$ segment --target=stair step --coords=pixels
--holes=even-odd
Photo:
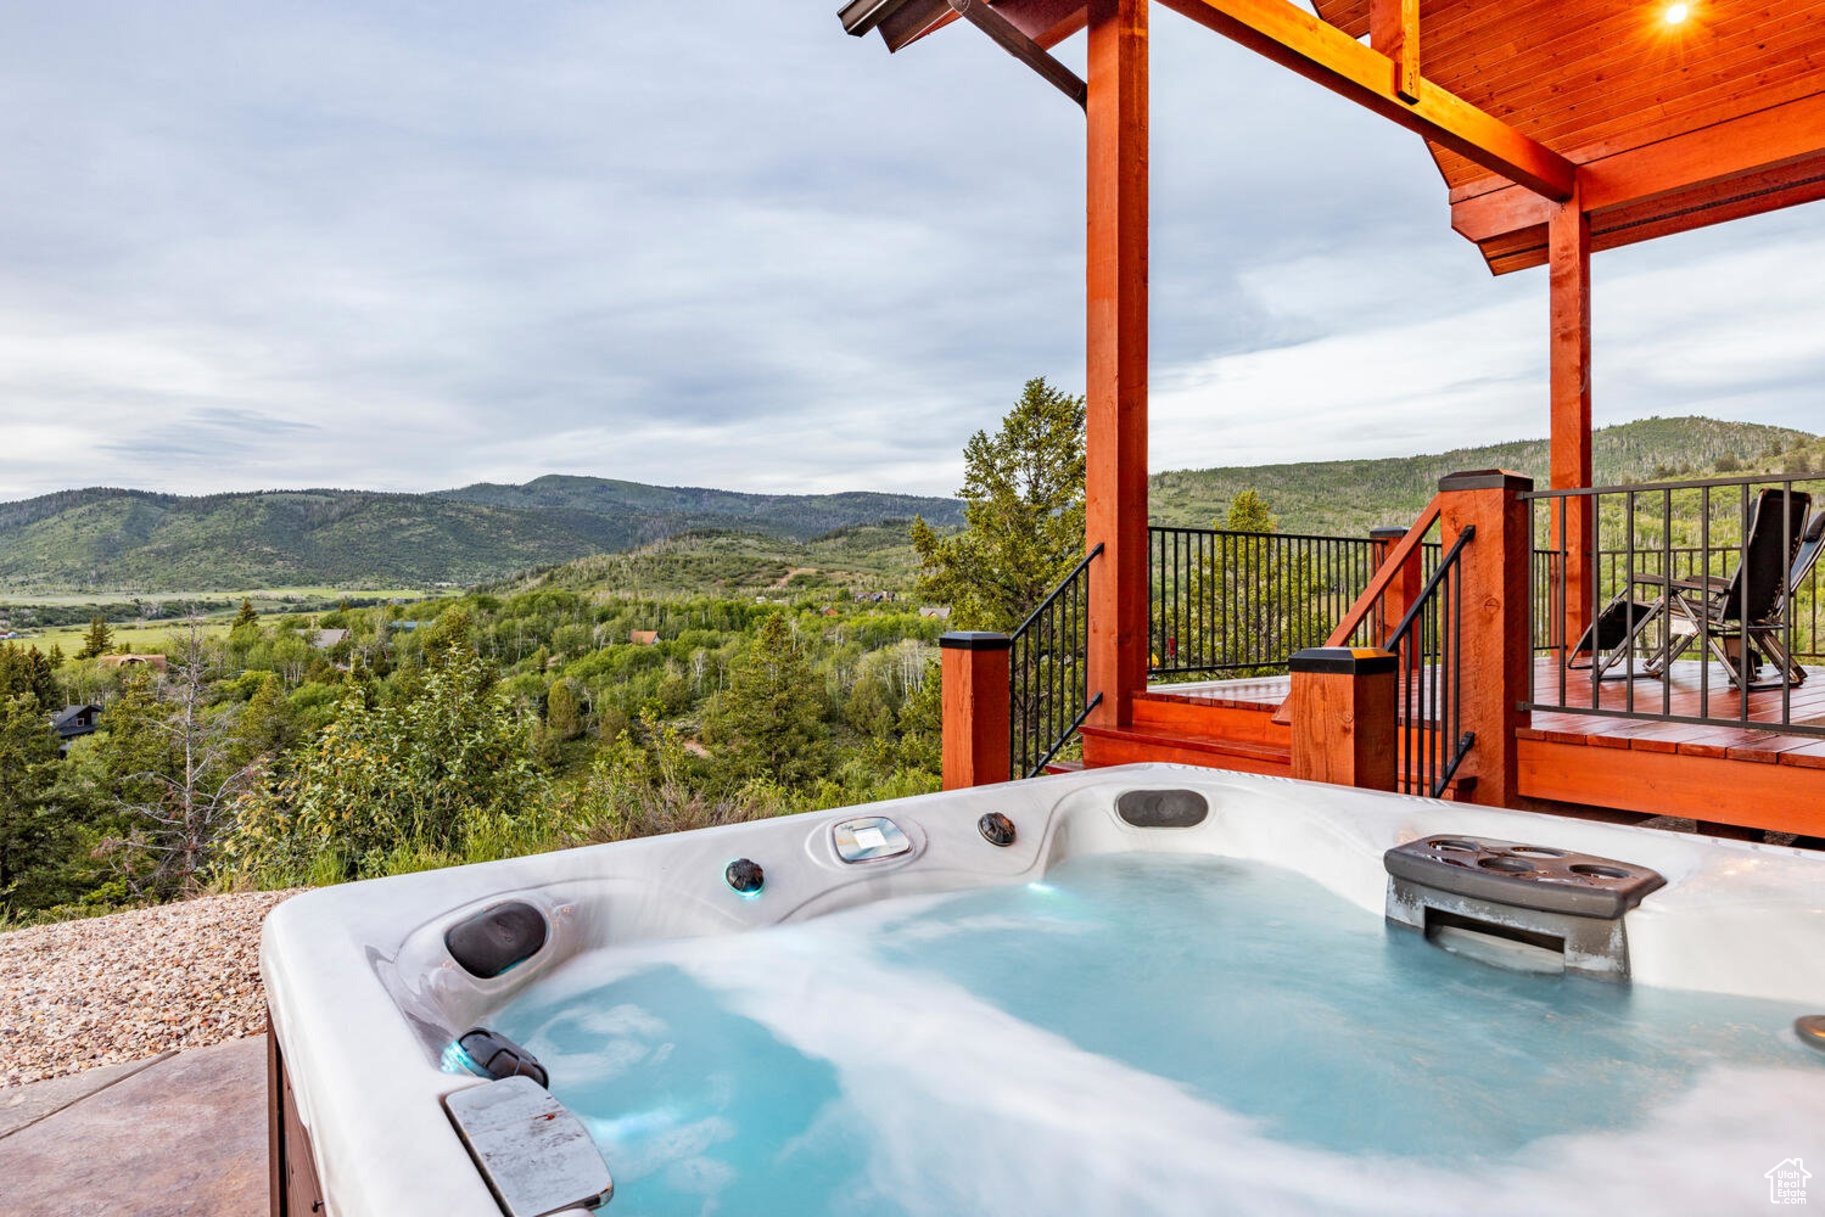
[[[1138,725],[1126,728],[1086,726],[1080,730],[1085,739],[1086,761],[1093,766],[1149,760],[1159,760],[1252,772],[1285,775],[1290,767],[1290,748],[1205,734],[1161,730]]]
[[[1272,722],[1272,706],[1215,702],[1203,699],[1184,699],[1148,694],[1136,696],[1133,703],[1134,726],[1177,734],[1187,734],[1282,747],[1290,746],[1290,729]]]

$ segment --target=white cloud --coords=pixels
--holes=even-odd
[[[968,432],[993,422],[1029,375],[1082,386],[1082,116],[967,30],[894,56],[842,36],[830,4],[658,6],[633,21],[612,5],[322,5],[300,10],[188,0],[147,10],[81,0],[14,13],[0,51],[0,156],[10,168],[0,227],[0,497],[101,482],[183,490],[306,484],[425,488],[559,471],[757,489],[954,490]],[[1397,452],[1544,432],[1544,280],[1538,272],[1491,281],[1472,247],[1448,231],[1442,190],[1418,140],[1219,38],[1163,12],[1154,32],[1154,448],[1164,465]],[[1778,218],[1599,257],[1599,417],[1696,409],[1810,425],[1818,363],[1820,243],[1802,224]]]

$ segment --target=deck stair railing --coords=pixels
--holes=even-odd
[[[1444,795],[1475,742],[1475,732],[1462,730],[1462,552],[1475,536],[1474,525],[1463,529],[1432,570],[1415,600],[1381,646],[1396,656],[1400,763],[1397,776],[1402,791],[1436,798]]]
[[[1105,550],[1099,542],[1010,636],[1009,715],[1010,772],[1016,777],[1035,777],[1066,750],[1091,712],[1104,699],[1101,691],[1091,693],[1087,686],[1089,569]]]
[[[1707,726],[1747,727],[1780,734],[1825,736],[1825,680],[1809,681],[1806,664],[1825,661],[1825,623],[1820,596],[1823,561],[1806,566],[1802,532],[1825,510],[1825,475],[1748,475],[1733,477],[1538,491],[1526,495],[1535,554],[1532,634],[1539,654],[1528,689],[1529,710]],[[1743,645],[1741,622],[1667,612],[1668,581],[1685,581],[1688,603],[1703,602],[1692,590],[1695,581],[1711,580],[1720,588],[1750,563],[1751,527],[1760,502],[1789,505],[1772,515],[1781,590],[1755,634],[1768,645]],[[1627,614],[1628,599],[1640,606],[1632,611],[1646,623],[1627,645],[1604,655],[1607,668],[1591,662],[1583,629],[1606,613]],[[1570,557],[1561,521],[1582,512],[1590,524],[1588,575],[1574,591],[1558,575]],[[1753,670],[1747,679],[1733,680],[1717,648],[1733,649],[1736,662]],[[1790,654],[1793,665],[1774,662],[1776,649]],[[1663,664],[1671,642],[1679,657]]]

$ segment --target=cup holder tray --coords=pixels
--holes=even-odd
[[[1386,850],[1383,866],[1393,878],[1458,895],[1521,908],[1608,920],[1617,919],[1667,881],[1657,872],[1637,865],[1553,847],[1469,836],[1432,835]]]

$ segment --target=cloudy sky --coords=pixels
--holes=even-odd
[[[564,472],[755,490],[954,490],[967,433],[993,422],[1029,375],[1082,389],[1082,115],[968,30],[896,55],[841,34],[833,0],[700,0],[695,4],[424,2],[9,4],[0,64],[0,498],[97,483],[190,491],[310,485],[421,489]],[[1493,280],[1472,246],[1450,233],[1443,187],[1418,140],[1160,9],[1154,29],[1153,444],[1156,468],[1414,452],[1545,433],[1545,280],[1540,270]],[[1598,421],[1692,412],[1820,429],[1825,365],[1825,218],[1817,205],[1597,257]]]

